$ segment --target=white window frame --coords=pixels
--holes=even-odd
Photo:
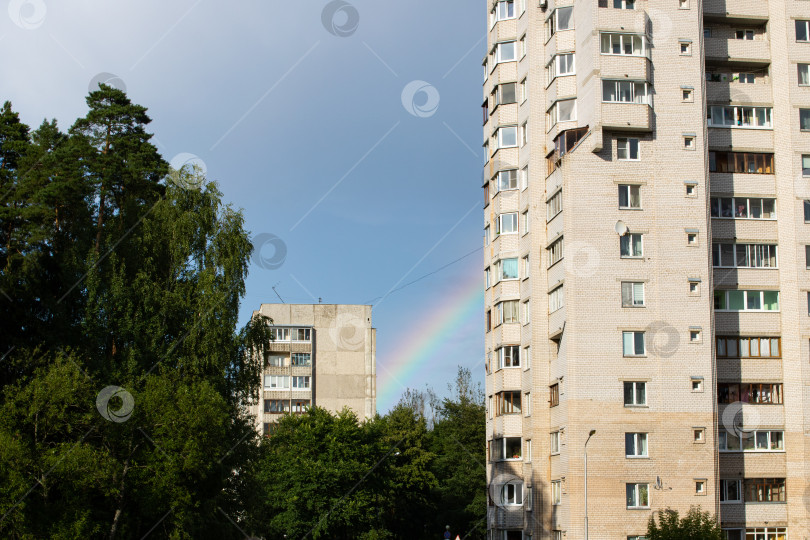
[[[635,184],[619,184],[618,188],[619,190],[619,209],[642,209],[641,194],[641,185]],[[622,198],[623,194],[628,204],[622,205]],[[637,205],[633,205],[634,199],[633,193],[635,190],[635,199],[638,203]]]
[[[797,19],[795,22],[796,42],[801,43],[806,43],[810,42],[810,20],[803,20]],[[804,26],[804,39],[799,39],[800,31],[801,26]]]
[[[729,448],[728,441],[728,432],[725,430],[719,430],[718,435],[718,451],[724,453],[785,453],[784,429],[755,429],[757,430],[745,431],[743,437],[737,436],[738,444],[738,448]],[[754,446],[746,449],[742,439],[748,439],[754,441]],[[779,439],[782,447],[772,448],[775,441],[774,434],[779,434]],[[763,448],[759,446],[761,435],[765,435],[767,447]]]
[[[518,181],[518,169],[505,169],[498,172],[495,178],[496,192],[516,190],[519,188]]]
[[[560,285],[548,293],[549,305],[549,314],[553,313],[565,306],[564,297],[564,285]]]
[[[628,509],[643,508],[650,508],[650,491],[648,483],[626,483],[627,507]],[[646,504],[642,504],[642,487],[646,494]],[[631,492],[633,497],[632,503],[631,505],[630,496]]]
[[[715,128],[746,129],[750,129],[769,130],[773,129],[772,112],[772,107],[766,107],[735,105],[712,105],[708,107],[708,126]],[[749,117],[754,123],[742,124],[748,110],[751,110]],[[760,125],[760,110],[765,114],[764,123]],[[727,111],[731,116],[731,122],[727,121]]]
[[[797,78],[798,86],[810,86],[810,63],[797,63]]]
[[[558,430],[550,433],[550,455],[560,455],[560,431]]]
[[[520,345],[505,345],[500,347],[496,350],[498,357],[498,369],[518,368],[521,367],[520,350]],[[517,357],[514,356],[516,352]]]
[[[521,147],[525,146],[528,142],[528,122],[524,122],[521,126],[519,136],[520,134],[520,145]]]
[[[497,139],[498,149],[513,148],[517,148],[519,140],[518,137],[518,125],[512,126],[503,126],[498,128],[497,133]],[[507,138],[506,133],[511,133],[514,138],[514,144],[508,144],[503,140]]]
[[[711,197],[710,204],[710,212],[713,212],[716,203],[719,215],[711,215],[711,219],[729,219],[768,220],[777,220],[776,202],[776,198],[758,197]],[[768,201],[772,206],[771,217],[751,217],[751,200],[759,201],[759,207],[760,215],[764,216],[765,212],[765,202]],[[723,216],[723,200],[731,199],[731,216]],[[737,217],[738,204],[742,204],[744,200],[746,217]]]
[[[617,155],[617,160],[624,161],[640,161],[640,139],[633,137],[617,137],[616,139]],[[636,157],[632,157],[633,155],[634,145]],[[623,152],[625,157],[621,157]]]
[[[497,320],[498,324],[505,324],[518,323],[520,322],[519,305],[519,300],[505,300],[496,304],[496,309],[498,317]],[[511,316],[507,320],[506,313],[509,312]],[[504,309],[506,304],[508,305],[508,309]]]
[[[507,212],[507,213],[498,214],[496,222],[496,236],[504,234],[518,234],[519,231],[518,212]]]
[[[311,376],[292,376],[292,389],[300,391],[307,391],[311,390]]]
[[[712,264],[714,268],[771,268],[775,269],[779,267],[778,250],[778,244],[740,244],[724,242],[718,242],[712,244]],[[727,264],[724,254],[726,253],[722,246],[731,246],[732,250],[731,257],[731,264]],[[738,266],[739,256],[744,256],[749,263],[748,265]],[[773,265],[764,263],[770,260],[772,254],[774,261]],[[761,261],[762,264],[750,264],[757,261]]]
[[[523,279],[526,279],[530,277],[530,255],[526,254],[522,259],[523,265]]]
[[[499,281],[519,280],[519,274],[518,259],[510,257],[508,258],[501,259],[496,262],[497,271],[496,276]],[[515,277],[504,277],[503,272],[504,265],[503,264],[504,261],[515,261]]]
[[[555,217],[562,211],[562,190],[559,190],[547,200],[547,222],[549,222]]]
[[[556,506],[561,504],[562,486],[561,480],[552,480],[551,483],[551,502],[552,506]]]
[[[632,385],[632,394],[631,403],[625,403],[624,406],[627,407],[647,407],[647,383],[644,381],[623,381],[623,391],[627,385]],[[644,390],[644,401],[641,403],[639,403],[639,393],[638,388],[643,386]],[[623,400],[624,402],[624,395]]]
[[[564,99],[555,101],[547,112],[549,123],[548,129],[550,129],[559,122],[571,122],[577,120],[577,102],[576,97],[572,99]],[[570,115],[563,120],[560,116],[560,110],[564,103],[566,107],[567,105],[572,104],[569,114]]]
[[[621,287],[622,307],[630,308],[645,307],[645,283],[636,281],[621,281]],[[625,298],[629,299],[629,302],[625,303]]]
[[[288,375],[265,375],[264,384],[265,390],[290,390],[290,379]]]
[[[723,309],[715,308],[715,312],[754,312],[777,313],[781,311],[781,293],[777,290],[755,290],[723,289],[715,290],[715,295],[722,293],[725,297],[725,305],[729,306],[729,292],[743,292],[743,301],[745,308],[741,310]],[[773,310],[764,309],[765,304],[764,299],[764,294],[767,292],[777,292],[777,309]],[[747,309],[750,294],[757,294],[759,298],[760,309]]]
[[[649,58],[650,50],[646,35],[629,33],[605,32],[600,33],[600,54],[605,55],[645,57]],[[640,53],[636,52],[635,42],[638,39],[640,43]],[[627,43],[629,39],[631,53],[625,53]],[[614,52],[617,44],[620,52]],[[607,44],[607,53],[605,50]]]
[[[522,321],[523,325],[530,324],[531,320],[531,316],[530,299],[527,299],[521,303],[522,313]]]
[[[642,432],[625,432],[625,458],[649,458],[649,434]],[[635,452],[634,454],[627,454],[628,446],[628,438],[632,438],[632,445]]]
[[[564,258],[564,248],[563,237],[560,237],[553,242],[546,248],[549,253],[549,267],[559,262]]]
[[[623,357],[642,357],[646,356],[646,333],[643,331],[622,331],[622,343]],[[641,345],[641,351],[638,350],[639,344]],[[628,353],[628,342],[630,346],[630,350]]]
[[[502,485],[501,490],[501,504],[504,506],[523,506],[523,483],[519,481],[515,481],[513,482],[508,482]]]
[[[514,0],[500,0],[496,3],[492,12],[494,15],[494,21],[498,22],[517,18],[515,2]],[[511,5],[511,15],[509,15],[510,7]]]
[[[518,61],[518,46],[516,40],[511,40],[496,43],[494,51],[495,55],[495,64]],[[511,58],[506,53],[509,47],[512,51]]]
[[[630,104],[641,104],[652,105],[652,85],[646,81],[632,80],[602,79],[602,103]],[[617,99],[606,99],[606,89],[612,84],[614,89],[613,96]],[[622,99],[623,96],[628,96],[630,99]],[[642,93],[638,92],[642,89]]]
[[[640,233],[627,233],[620,237],[620,257],[626,259],[639,259],[644,257],[644,235]],[[635,249],[636,246],[635,237],[639,238],[640,251],[636,252]],[[627,244],[627,254],[622,253],[625,249],[625,244]]]

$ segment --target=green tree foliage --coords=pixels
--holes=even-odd
[[[649,518],[647,536],[648,540],[722,540],[722,532],[715,518],[708,512],[704,512],[698,507],[692,506],[685,517],[681,518],[676,510],[669,509],[659,512],[659,518],[657,523],[654,516]]]
[[[89,113],[64,134],[50,121],[31,133],[7,103],[0,112],[0,184],[6,195],[0,209],[0,283],[4,331],[0,337],[0,447],[0,536],[7,538],[140,538],[146,534],[174,538],[242,538],[238,523],[244,520],[247,481],[243,472],[258,454],[254,421],[246,416],[242,404],[257,393],[263,348],[269,341],[266,320],[256,320],[237,331],[238,310],[252,249],[241,213],[222,203],[217,187],[188,170],[175,173],[200,189],[185,189],[163,181],[169,168],[148,139],[146,109],[131,103],[123,92],[104,86],[88,96]],[[123,387],[134,399],[131,417],[114,423],[96,411],[99,392],[108,385]],[[108,406],[117,411],[125,402],[113,397]]]

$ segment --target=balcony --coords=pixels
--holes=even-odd
[[[603,128],[619,131],[623,130],[632,131],[651,131],[653,125],[652,116],[653,114],[652,107],[646,104],[628,103],[602,103],[601,112],[601,123]]]
[[[628,10],[604,8],[597,10],[597,19],[595,27],[601,31],[622,32],[641,34],[645,34],[647,30],[650,19],[646,11],[642,9]],[[637,7],[641,7],[640,3],[637,3]]]
[[[711,21],[744,22],[749,22],[757,20],[768,20],[769,16],[769,9],[767,1],[755,0],[734,0],[733,2],[729,0],[704,0],[703,6],[704,20]]]
[[[770,55],[769,42],[765,40],[748,40],[736,39],[706,38],[705,43],[705,55],[707,64],[737,66],[741,69],[745,67],[761,67],[770,64]]]
[[[625,78],[633,80],[642,80],[651,81],[650,63],[645,56],[633,56],[600,54],[600,65],[601,77],[604,79],[620,79]]]
[[[757,103],[773,103],[773,94],[771,85],[767,83],[745,84],[737,82],[710,82],[706,83],[707,93],[706,98],[709,103],[738,103],[742,104]]]

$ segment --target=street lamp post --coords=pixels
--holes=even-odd
[[[590,431],[590,432],[584,446],[584,487],[585,509],[585,515],[584,520],[585,532],[584,539],[588,540],[588,470],[588,466],[587,445],[591,438],[596,432],[595,429]]]

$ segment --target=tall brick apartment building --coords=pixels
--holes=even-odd
[[[632,540],[643,537],[649,517],[668,506],[685,513],[693,504],[718,515],[729,540],[774,540],[810,538],[810,136],[810,1],[806,0],[513,0],[486,0],[488,52],[484,60],[484,203],[489,529],[492,540],[587,538]]]

